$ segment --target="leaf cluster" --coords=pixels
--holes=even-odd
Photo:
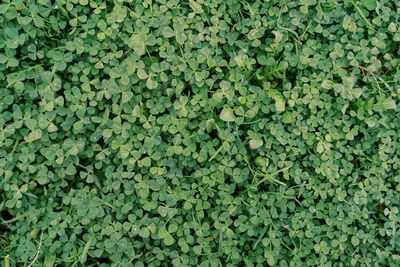
[[[400,27],[400,2],[388,0],[251,0],[188,0],[4,0],[0,5],[0,258],[4,266],[135,266],[202,266],[397,266],[400,258],[400,157],[400,63],[399,59]]]

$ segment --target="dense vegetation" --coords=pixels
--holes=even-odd
[[[116,0],[3,0],[0,6],[0,259],[2,266],[135,266],[399,266],[400,258],[400,146],[399,85],[400,2],[393,0]]]

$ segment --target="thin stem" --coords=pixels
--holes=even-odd
[[[36,65],[31,67],[27,69],[16,72],[11,73],[6,75],[6,77],[11,76],[17,75],[21,73],[23,73],[27,71],[32,70],[43,65],[44,64],[38,64]]]
[[[33,260],[28,266],[29,267],[31,267],[37,259],[40,252],[41,246],[42,245],[43,231],[42,232],[40,238],[38,249],[36,254]]]
[[[28,143],[27,141],[23,141],[19,143],[19,138],[14,145],[4,148],[7,150],[11,148],[13,148],[13,151],[10,153],[12,154],[16,148],[16,146],[21,145]]]
[[[352,3],[357,10],[365,21],[369,27],[373,30],[375,30],[373,26],[368,20],[364,14],[359,6],[352,0],[351,1]]]

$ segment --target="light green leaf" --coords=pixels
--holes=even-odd
[[[231,122],[235,121],[235,116],[231,108],[227,107],[223,108],[223,109],[220,114],[220,119],[227,122]]]
[[[351,241],[351,242],[354,246],[358,246],[360,242],[359,243],[359,239],[355,236],[352,236]]]
[[[71,175],[71,176],[76,174],[77,171],[76,170],[75,166],[73,164],[69,164],[67,168],[66,169],[66,173],[67,175]]]
[[[52,267],[54,265],[56,258],[55,254],[52,254],[46,253],[45,260],[44,258],[44,263],[45,267]]]
[[[317,151],[318,153],[322,153],[324,150],[323,144],[320,140],[317,145]]]
[[[199,245],[197,245],[193,247],[193,250],[196,255],[200,255],[202,252],[202,247]]]
[[[104,129],[102,132],[103,137],[106,138],[106,139],[111,137],[112,135],[112,130],[110,129]]]
[[[145,71],[146,70],[140,69],[138,69],[137,72],[138,77],[143,80],[144,78],[145,80],[148,76]]]
[[[249,142],[250,148],[252,149],[256,149],[262,146],[263,145],[263,141],[262,139],[254,140],[256,139],[251,139]]]
[[[374,10],[377,6],[377,1],[375,0],[361,0],[361,2],[367,9],[371,11]]]
[[[169,246],[173,244],[174,244],[175,240],[174,239],[170,233],[166,233],[166,234],[163,240],[164,240],[165,245]]]
[[[382,103],[383,107],[386,109],[394,109],[396,108],[396,104],[394,100],[390,98],[385,99]]]
[[[281,112],[285,111],[285,102],[282,97],[277,96],[276,98],[275,96],[275,102],[276,100],[275,104],[276,110],[277,112]]]
[[[158,83],[157,82],[153,80],[149,77],[146,82],[146,87],[149,89],[154,89],[158,87]]]

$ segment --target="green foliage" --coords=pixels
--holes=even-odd
[[[398,266],[400,258],[400,115],[400,74],[399,70],[400,2],[387,0],[271,0],[265,1],[205,0],[4,0],[0,5],[0,259],[2,266],[124,266]]]

